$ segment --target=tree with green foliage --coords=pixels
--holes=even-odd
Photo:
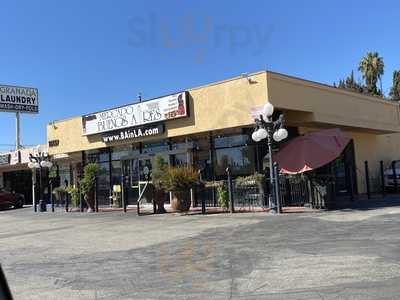
[[[225,210],[227,210],[229,207],[229,197],[227,189],[223,186],[225,185],[221,185],[217,187],[217,197],[219,206]]]
[[[362,76],[365,82],[366,92],[369,94],[381,96],[383,94],[381,90],[377,88],[377,83],[381,78],[384,73],[384,65],[383,58],[379,56],[378,52],[368,52],[362,59],[359,64],[358,70],[362,73]]]
[[[395,70],[393,73],[392,86],[389,94],[391,98],[391,100],[396,101],[400,101],[400,70]]]
[[[157,154],[154,159],[154,165],[152,171],[152,183],[154,187],[154,200],[156,204],[157,208],[156,212],[159,213],[165,213],[166,211],[164,207],[166,192],[163,183],[163,177],[168,166],[163,157],[159,154]]]
[[[344,80],[339,80],[339,83],[337,87],[339,88],[348,90],[362,93],[363,91],[363,85],[355,81],[354,76],[354,71],[352,71],[350,75]],[[336,87],[335,83],[334,86]]]
[[[93,211],[94,207],[94,192],[96,175],[99,169],[98,165],[95,163],[88,163],[84,168],[84,175],[82,179],[80,181],[81,192],[87,204],[88,208],[88,212]]]

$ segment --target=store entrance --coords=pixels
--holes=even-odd
[[[187,152],[167,151],[169,152],[162,152],[155,154],[142,154],[135,157],[125,157],[121,159],[122,173],[125,180],[124,195],[127,205],[136,205],[140,194],[144,191],[146,185],[146,184],[151,183],[151,175],[154,164],[154,161],[157,155],[160,155],[164,160],[166,164],[175,166],[180,165],[187,165]],[[146,195],[152,191],[145,191],[143,196],[151,199],[151,195]]]
[[[147,174],[146,176],[147,171],[151,172],[152,168],[152,162],[151,158],[135,158],[133,159],[122,160],[122,173],[124,177],[125,181],[125,198],[127,202],[127,205],[135,205],[139,196],[147,182],[151,180]]]
[[[132,158],[121,159],[122,173],[124,177],[125,181],[125,198],[127,205],[136,205],[138,200],[139,196],[144,191],[146,184],[151,183],[151,173],[153,168],[155,156],[153,155],[145,155],[147,154]],[[163,157],[165,162],[169,163],[169,158],[168,154],[161,154]],[[144,195],[146,196],[146,191]]]

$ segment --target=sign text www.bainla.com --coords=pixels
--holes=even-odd
[[[140,126],[163,121],[180,118],[188,116],[187,105],[187,99],[186,92],[179,93],[146,101],[128,105],[104,111],[86,115],[82,117],[83,135],[89,135],[118,130],[133,127]]]
[[[164,133],[165,129],[164,124],[160,123],[156,125],[147,125],[139,127],[124,129],[118,131],[108,132],[102,134],[102,139],[104,143],[116,142],[119,141],[132,140],[144,137],[152,136],[157,135]]]
[[[38,90],[35,88],[23,87],[4,85],[0,85],[0,111],[11,112],[34,113],[38,113],[39,111]]]

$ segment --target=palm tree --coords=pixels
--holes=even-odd
[[[359,64],[358,70],[362,73],[363,78],[365,81],[367,92],[376,95],[381,95],[382,91],[378,89],[376,85],[378,80],[381,80],[381,77],[384,73],[384,65],[383,58],[379,56],[378,52],[368,52],[362,59]]]
[[[392,86],[390,92],[391,99],[395,101],[400,101],[400,70],[395,70],[393,73],[393,81]]]

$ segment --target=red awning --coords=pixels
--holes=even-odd
[[[274,161],[278,162],[281,173],[292,174],[296,174],[305,172],[324,166],[338,157],[342,152],[351,139],[345,135],[343,133],[340,129],[336,128],[309,133],[295,138],[283,147],[274,157]]]

